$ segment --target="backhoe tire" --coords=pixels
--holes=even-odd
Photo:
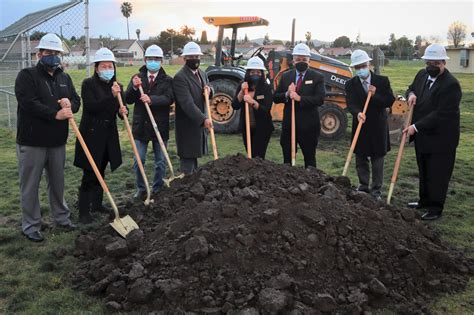
[[[226,79],[217,79],[210,82],[212,88],[214,93],[212,99],[210,99],[211,114],[213,121],[215,133],[224,133],[229,134],[239,132],[240,110],[234,110],[232,107],[232,101],[239,83],[232,80]]]
[[[348,123],[347,113],[341,108],[334,104],[323,104],[319,109],[319,113],[321,126],[321,130],[320,137],[327,140],[337,140],[343,137],[344,133],[345,134]]]

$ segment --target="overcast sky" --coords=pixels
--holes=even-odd
[[[419,35],[446,43],[446,35],[449,25],[454,21],[460,21],[468,26],[467,42],[473,42],[474,1],[388,1],[384,0],[372,1],[327,1],[315,0],[309,1],[239,0],[200,1],[178,0],[169,1],[151,0],[128,0],[132,3],[133,11],[129,20],[131,37],[136,38],[135,29],[141,29],[141,38],[146,39],[150,36],[156,36],[161,31],[170,27],[177,29],[184,25],[196,28],[196,35],[200,37],[202,29],[208,32],[208,39],[216,39],[218,29],[203,22],[202,16],[259,16],[269,20],[270,25],[266,27],[247,28],[239,30],[238,38],[243,38],[246,32],[250,39],[264,37],[267,32],[272,39],[290,40],[291,34],[292,19],[296,17],[296,40],[304,40],[304,34],[308,31],[312,33],[312,38],[327,41],[332,41],[339,36],[346,35],[352,40],[356,39],[358,32],[362,41],[376,44],[388,42],[390,33],[395,33],[397,38],[405,35],[413,40]],[[126,22],[120,11],[120,5],[124,0],[90,0],[90,31],[92,36],[107,35],[123,38],[127,37]],[[0,8],[1,14],[0,29],[3,29],[28,13],[66,2],[65,0],[0,0]],[[66,37],[68,27],[63,27]]]

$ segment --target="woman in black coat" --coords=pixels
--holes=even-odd
[[[105,170],[109,161],[112,171],[118,168],[122,162],[118,131],[116,121],[117,114],[121,119],[123,114],[128,114],[125,107],[122,111],[116,96],[122,93],[122,86],[116,83],[115,66],[115,59],[112,52],[106,48],[102,48],[95,54],[95,70],[93,76],[84,80],[82,84],[81,94],[83,101],[83,112],[79,129],[90,152],[103,178]],[[74,165],[83,169],[83,175],[79,193],[78,207],[79,211],[79,221],[83,223],[89,223],[93,220],[89,211],[106,211],[102,204],[103,196],[103,191],[97,178],[79,142],[76,141]]]
[[[264,73],[265,68],[262,60],[258,57],[253,57],[248,62],[245,77],[243,82],[237,89],[232,105],[235,110],[243,109],[240,116],[240,128],[242,132],[245,147],[247,150],[246,124],[245,119],[245,101],[249,104],[250,125],[252,158],[259,157],[265,159],[266,152],[271,135],[274,129],[272,119],[270,112],[273,101],[273,95],[271,85],[266,81]],[[248,95],[243,94],[245,89],[248,89]]]

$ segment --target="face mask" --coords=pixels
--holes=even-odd
[[[146,65],[147,69],[151,72],[158,72],[161,67],[161,61],[152,60],[148,60],[147,62],[146,60]]]
[[[437,77],[438,76],[440,72],[440,68],[436,66],[432,65],[430,65],[426,67],[426,69],[427,73],[433,78]]]
[[[103,70],[98,72],[98,75],[100,79],[106,82],[108,82],[114,77],[115,73],[115,71],[113,70]]]
[[[256,84],[260,81],[261,77],[260,75],[250,75],[249,78],[249,83],[257,85]]]
[[[186,59],[186,64],[189,68],[193,70],[197,70],[198,69],[200,64],[200,60],[198,59],[188,59],[187,61]]]
[[[308,64],[305,62],[299,62],[295,64],[295,66],[298,71],[299,72],[303,72],[307,70],[308,68]]]
[[[47,55],[40,58],[41,63],[50,69],[53,70],[57,69],[60,65],[61,64],[61,60],[59,56],[57,55]]]
[[[369,75],[369,70],[366,66],[365,68],[356,69],[356,75],[361,78],[367,78]]]

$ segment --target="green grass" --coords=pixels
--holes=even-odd
[[[99,313],[104,311],[102,302],[72,290],[66,276],[74,269],[75,260],[70,256],[60,260],[54,257],[52,253],[61,246],[71,252],[74,245],[75,233],[58,233],[53,230],[45,233],[47,241],[41,244],[30,243],[21,235],[18,178],[14,133],[5,129],[0,129],[0,186],[0,313],[48,314],[53,313]],[[474,75],[455,75],[460,80],[463,90],[463,98],[461,110],[461,122],[462,128],[461,143],[458,149],[455,169],[449,190],[444,219],[433,224],[442,232],[444,239],[449,240],[455,247],[465,248],[468,255],[474,257],[474,217],[472,211],[474,196],[474,165],[471,160],[474,155]],[[134,175],[131,169],[132,163],[132,152],[122,123],[119,122],[124,163],[115,173],[106,172],[106,180],[116,201],[130,199],[134,191]],[[417,169],[413,146],[407,146],[393,200],[394,204],[401,205],[417,197]],[[339,175],[342,171],[349,144],[349,132],[344,139],[332,142],[320,141],[317,152],[318,168],[332,175]],[[472,279],[466,291],[453,295],[447,295],[439,299],[432,307],[433,312],[439,314],[474,314],[474,280]],[[424,65],[419,62],[397,61],[392,63],[383,69],[382,74],[389,76],[395,94],[403,94],[416,72]],[[76,217],[77,213],[73,206],[77,198],[77,189],[80,183],[81,170],[72,165],[75,138],[72,133],[67,146],[66,179],[66,200]],[[245,152],[240,135],[216,135],[220,156]],[[267,158],[278,163],[282,163],[282,158],[278,135],[275,133],[269,145]],[[385,170],[385,187],[387,189],[398,147],[394,146],[387,156]],[[118,68],[118,81],[125,85],[137,68]],[[49,219],[49,212],[44,179],[41,185],[41,202],[44,218]],[[70,71],[78,91],[85,76],[85,71]],[[177,163],[175,141],[171,132],[170,147],[170,155],[176,167]],[[352,181],[356,183],[355,168],[352,164],[349,174]],[[170,75],[174,75],[179,67],[165,67]],[[302,156],[298,154],[297,165],[303,165]],[[151,164],[147,163],[147,173],[152,174]],[[209,156],[201,159],[200,164],[210,160]],[[76,114],[76,119],[80,120],[80,114]]]

